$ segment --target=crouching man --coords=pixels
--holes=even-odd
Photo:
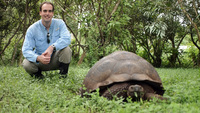
[[[40,12],[41,20],[39,20],[30,26],[27,30],[25,38],[23,45],[22,50],[23,55],[25,58],[23,62],[23,67],[30,75],[35,77],[38,78],[42,78],[44,77],[41,72],[43,71],[56,70],[60,69],[60,73],[63,77],[67,77],[69,65],[71,60],[72,53],[70,48],[69,46],[71,42],[71,36],[63,20],[53,18],[54,12],[54,5],[50,2],[43,2],[40,6]]]

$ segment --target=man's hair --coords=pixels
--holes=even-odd
[[[40,11],[42,11],[42,7],[44,4],[48,4],[52,5],[53,9],[51,10],[54,11],[54,7],[53,3],[45,1],[46,2],[41,3],[40,6]]]

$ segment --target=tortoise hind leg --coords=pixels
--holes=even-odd
[[[160,95],[153,93],[146,93],[145,96],[145,100],[153,100],[151,99],[156,98],[160,100],[168,100],[168,99]]]

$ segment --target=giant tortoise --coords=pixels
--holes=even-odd
[[[167,99],[161,95],[165,94],[164,93],[164,89],[160,78],[157,72],[151,64],[141,57],[131,52],[123,51],[118,51],[106,56],[101,59],[90,69],[83,82],[83,84],[85,88],[81,88],[81,94],[83,97],[85,92],[86,92],[90,93],[95,91],[99,88],[100,95],[105,97],[108,99],[113,99],[113,96],[121,97],[125,100],[127,99],[125,98],[130,98],[134,101],[142,99],[147,100],[155,98],[162,99],[160,100]]]

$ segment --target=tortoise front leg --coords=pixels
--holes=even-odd
[[[160,100],[168,100],[168,99],[160,95],[153,93],[146,93],[144,97],[145,97],[145,100],[153,100],[151,99],[156,98]]]
[[[131,84],[124,82],[126,83],[118,83],[114,84],[107,89],[104,89],[106,90],[102,92],[101,95],[102,96],[106,97],[108,100],[112,100],[114,95],[116,95],[118,97],[123,97],[125,99],[127,96],[127,92],[128,86]]]

